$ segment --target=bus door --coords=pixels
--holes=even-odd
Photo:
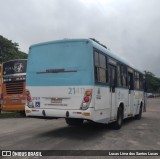
[[[115,93],[116,83],[116,66],[110,65],[109,66],[109,71],[110,85],[110,96],[111,94],[110,103],[110,120],[113,120],[116,115],[116,97]]]
[[[129,72],[128,73],[128,82],[129,92],[128,96],[129,94],[128,100],[129,110],[128,114],[133,115],[134,111],[133,113],[134,109],[134,86],[133,73]]]

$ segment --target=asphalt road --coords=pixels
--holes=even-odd
[[[96,124],[90,123],[86,123],[82,126],[76,127],[71,127],[66,124],[64,119],[58,119],[48,120],[44,119],[24,118],[20,118],[0,119],[0,150],[160,150],[160,98],[153,98],[148,100],[147,112],[143,113],[142,119],[140,120],[129,119],[125,120],[123,125],[120,130],[114,130],[111,125],[107,126]],[[101,158],[129,158],[127,157],[98,157]],[[59,158],[74,158],[76,157],[65,157]],[[136,157],[131,158],[147,158],[145,157]],[[160,157],[146,157],[149,158],[160,158]],[[84,157],[87,158],[99,158],[97,157]],[[49,157],[52,158],[58,158],[56,157]],[[81,158],[80,156],[75,158]],[[28,157],[22,157],[25,158],[30,158]],[[42,157],[45,158],[50,158],[48,157]]]

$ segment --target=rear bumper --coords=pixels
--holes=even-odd
[[[25,107],[25,112],[27,117],[37,117],[37,118],[41,117],[48,118],[46,117],[59,118],[68,118],[66,117],[73,118],[77,118],[89,120],[93,120],[92,113],[92,112],[94,108],[88,108],[88,109],[84,111],[80,110],[67,110],[51,109],[39,109],[35,108],[37,109],[32,108],[32,109],[26,106]]]

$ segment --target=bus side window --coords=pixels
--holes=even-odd
[[[135,80],[134,78],[135,82],[134,86],[135,84],[135,89],[139,90],[140,89],[139,85],[140,87],[139,82],[139,73],[137,72],[135,72]]]
[[[99,56],[98,52],[94,52],[94,58],[95,66],[99,66]]]
[[[134,84],[133,77],[133,73],[128,72],[128,86],[129,90],[134,90]]]
[[[121,84],[121,78],[120,65],[117,65],[117,84],[120,88]]]
[[[119,64],[118,63],[117,70],[117,83],[119,87],[127,87],[128,86],[127,71],[127,67],[125,65]]]
[[[107,60],[106,56],[105,56],[102,54],[96,51],[94,53],[94,57],[95,73],[95,81],[101,83],[108,83],[108,79]]]
[[[140,74],[139,77],[139,84],[140,90],[144,90],[144,79],[143,74]]]

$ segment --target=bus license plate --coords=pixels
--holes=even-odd
[[[51,103],[62,103],[62,99],[51,99]]]

